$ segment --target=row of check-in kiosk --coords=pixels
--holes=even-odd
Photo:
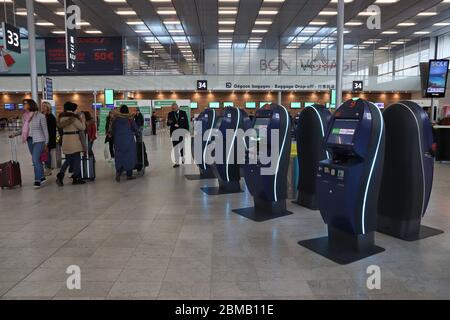
[[[314,210],[320,210],[321,215],[328,228],[328,236],[321,238],[301,241],[299,244],[340,264],[347,264],[384,251],[374,243],[376,231],[409,241],[418,240],[443,232],[420,224],[427,208],[432,188],[434,167],[432,126],[426,112],[415,103],[406,101],[393,104],[382,113],[379,108],[370,102],[360,99],[345,102],[332,114],[325,106],[315,105],[305,108],[300,114],[295,132],[299,161],[298,205]],[[254,207],[234,210],[235,213],[258,222],[269,220],[293,214],[287,210],[287,180],[292,140],[291,129],[292,121],[286,107],[274,104],[257,111],[252,121],[243,109],[229,107],[221,110],[207,109],[196,118],[202,125],[195,135],[202,134],[202,161],[198,161],[200,175],[188,179],[218,179],[219,187],[201,189],[209,195],[215,195],[242,192],[240,181],[243,176],[247,187],[254,200]],[[245,131],[252,128],[256,131],[256,144],[245,138],[246,147],[244,164],[239,164],[238,157],[242,157],[235,146],[239,137],[236,133],[240,128]],[[278,130],[278,156],[272,158],[272,164],[263,163],[259,158],[263,143],[266,150],[271,150],[271,130]],[[214,130],[219,131],[224,139],[220,152],[215,151],[223,160],[211,164],[207,161],[214,143]],[[271,165],[275,168],[270,174],[261,172]]]

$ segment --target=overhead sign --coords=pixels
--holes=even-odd
[[[76,75],[123,75],[122,41],[122,37],[81,37],[77,39]],[[65,38],[46,38],[45,42],[46,50],[46,55],[47,73],[50,75],[61,75],[74,74],[66,71],[65,58]]]
[[[72,0],[64,0],[65,16],[65,38],[66,60],[66,69],[70,71],[76,71],[77,55],[77,37],[76,26],[71,22],[74,20],[74,16],[79,12],[76,11],[70,14],[68,8],[72,7],[74,4]]]
[[[363,92],[364,90],[364,86],[363,81],[353,81],[352,92],[355,93]]]
[[[9,24],[5,22],[2,23],[2,28],[4,36],[3,35],[4,41],[4,46],[6,50],[15,52],[20,54],[21,52],[21,47],[20,30],[14,26]]]
[[[207,80],[197,80],[197,90],[202,91],[204,91],[208,90],[208,84]]]

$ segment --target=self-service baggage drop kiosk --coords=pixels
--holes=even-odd
[[[426,211],[432,190],[434,166],[434,158],[432,149],[433,141],[433,135],[431,122],[426,112],[414,102],[404,101],[392,105],[385,110],[383,114],[386,128],[386,149],[383,176],[378,208],[378,231],[404,240],[411,241],[422,239],[442,233],[443,231],[421,225],[421,221]]]
[[[318,210],[316,192],[316,178],[318,171],[320,161],[330,158],[330,153],[326,150],[323,142],[329,122],[331,118],[331,112],[325,106],[314,104],[316,105],[308,106],[298,115],[298,124],[296,132],[297,149],[299,158],[298,164],[299,168],[298,198],[295,203],[313,210]]]
[[[223,109],[220,121],[216,122],[215,128],[220,132],[222,137],[223,137],[222,144],[217,146],[222,148],[221,152],[215,152],[218,157],[220,153],[222,158],[219,162],[217,158],[215,162],[211,167],[213,172],[219,183],[219,187],[205,187],[200,189],[209,195],[217,195],[243,192],[242,191],[240,183],[241,178],[240,169],[240,163],[238,159],[239,137],[238,132],[239,128],[243,132],[251,127],[250,119],[245,111],[236,107],[227,107]],[[242,141],[242,147],[245,147],[244,141]]]
[[[328,228],[328,237],[302,241],[298,243],[311,250],[340,264],[347,264],[378,253],[385,250],[375,245],[374,233],[377,227],[377,207],[383,167],[385,139],[383,118],[379,108],[369,102],[360,99],[345,102],[336,112],[332,118],[324,141],[326,149],[330,152],[331,158],[320,162],[317,177],[317,192],[318,204],[322,217]]]
[[[287,188],[287,177],[290,158],[291,146],[291,126],[289,114],[285,107],[273,104],[269,107],[258,110],[253,121],[254,136],[250,137],[247,145],[248,149],[246,163],[244,166],[245,179],[247,187],[254,199],[254,207],[242,209],[233,210],[235,213],[255,221],[260,222],[292,214],[292,213],[286,210]],[[272,130],[276,130],[279,132],[274,131],[274,137],[277,137],[277,144],[274,140],[272,145]],[[270,151],[273,147],[277,147],[276,154],[272,154]],[[263,153],[267,153],[265,159],[263,159]]]
[[[194,136],[192,139],[192,150],[195,150],[195,145],[196,141],[201,141],[201,159],[195,159],[200,161],[196,162],[200,172],[200,175],[185,175],[186,179],[193,180],[214,179],[215,177],[211,167],[206,158],[207,147],[211,143],[212,135],[212,130],[220,120],[220,114],[214,109],[206,109],[198,116],[194,125]],[[203,138],[208,134],[206,139]],[[199,134],[201,138],[197,136]]]

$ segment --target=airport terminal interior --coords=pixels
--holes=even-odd
[[[445,300],[450,299],[450,105],[447,79],[450,55],[450,0],[11,0],[0,0],[0,235],[0,300]]]

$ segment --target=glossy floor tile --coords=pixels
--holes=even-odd
[[[66,181],[66,187],[58,188],[51,176],[48,184],[39,190],[33,190],[31,161],[25,146],[18,146],[24,184],[22,189],[0,191],[0,296],[4,299],[436,299],[450,299],[450,164],[437,164],[431,202],[423,223],[444,230],[444,234],[417,242],[405,242],[377,233],[377,243],[387,249],[383,253],[346,266],[340,266],[299,246],[297,241],[326,235],[326,228],[319,214],[287,202],[294,215],[261,223],[254,222],[232,213],[233,209],[252,206],[252,197],[247,193],[217,196],[207,196],[199,189],[204,186],[216,186],[215,180],[191,181],[185,179],[184,174],[196,173],[196,167],[189,165],[176,169],[172,168],[167,132],[155,137],[145,137],[150,159],[150,166],[145,176],[134,181],[115,183],[113,165],[103,159],[103,145],[100,138],[95,147],[97,158],[97,180],[84,186],[72,186]],[[376,265],[381,268],[381,290],[367,290],[367,266]],[[81,290],[68,290],[66,269],[73,265],[81,267]],[[9,160],[9,145],[5,134],[0,134],[0,163]]]

